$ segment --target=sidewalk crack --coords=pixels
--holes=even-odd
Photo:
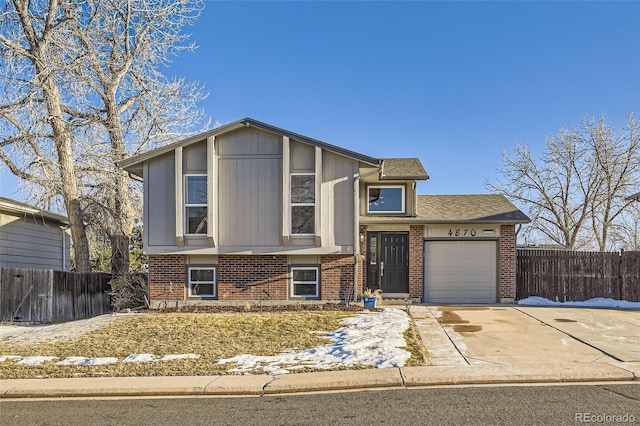
[[[206,395],[206,390],[207,392],[208,387],[215,383],[215,382],[221,378],[221,376],[218,376],[216,377],[205,385],[202,391],[202,395]]]
[[[276,380],[276,376],[271,376],[271,379],[262,386],[262,394],[259,396],[265,396],[266,394],[266,390],[269,386],[272,383]]]
[[[406,388],[405,375],[404,377],[403,371],[401,367],[398,367],[399,373],[401,380],[401,386]]]

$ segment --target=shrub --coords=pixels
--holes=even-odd
[[[123,309],[128,308],[132,309],[149,306],[147,295],[148,294],[147,275],[145,274],[136,273],[112,279],[109,283],[111,288],[108,293],[111,297],[111,302],[114,312],[118,312]]]

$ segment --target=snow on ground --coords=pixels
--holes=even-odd
[[[636,309],[640,309],[640,302],[632,302],[621,300],[617,300],[609,298],[596,298],[584,301],[571,301],[565,302],[553,301],[542,297],[532,296],[518,301],[517,304],[531,306],[560,306],[583,307],[588,308],[592,307],[609,308]]]
[[[345,327],[324,335],[335,342],[299,352],[291,351],[274,356],[258,356],[245,354],[216,361],[221,364],[230,363],[239,364],[232,371],[240,374],[254,372],[264,372],[270,374],[281,374],[309,367],[321,369],[330,369],[343,366],[348,367],[363,365],[374,366],[378,368],[401,367],[410,357],[410,352],[399,348],[406,345],[403,333],[408,329],[410,322],[408,315],[402,309],[386,308],[376,312],[363,313],[341,320]],[[160,356],[153,354],[134,354],[128,356],[121,361],[116,357],[94,358],[87,358],[76,356],[66,358],[57,362],[56,365],[101,365],[118,363],[163,361],[175,359],[198,358],[198,354],[171,354]],[[0,355],[0,362],[11,359],[18,359],[18,364],[39,365],[45,362],[53,361],[56,357],[21,357],[9,355]]]
[[[343,366],[350,367],[361,365],[367,365],[379,368],[400,367],[409,359],[411,354],[407,351],[399,348],[407,345],[403,335],[409,326],[409,317],[405,312],[398,309],[386,308],[378,312],[374,312],[358,314],[353,317],[341,320],[346,326],[336,331],[325,335],[335,342],[299,352],[288,352],[273,356],[259,356],[244,354],[230,358],[218,360],[219,364],[234,363],[238,365],[230,371],[242,374],[257,372],[263,372],[269,374],[281,374],[309,367],[320,369],[330,369]]]
[[[56,365],[107,365],[119,363],[119,359],[115,357],[91,358],[76,357],[68,357],[56,363]]]

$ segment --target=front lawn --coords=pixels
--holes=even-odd
[[[270,356],[287,351],[301,351],[332,342],[323,335],[345,326],[339,320],[354,316],[354,312],[332,311],[315,312],[225,313],[180,313],[140,314],[124,318],[80,337],[60,341],[31,343],[24,345],[12,345],[10,339],[0,340],[0,355],[39,356],[53,356],[57,359],[38,366],[20,365],[14,360],[0,361],[0,378],[134,376],[203,375],[232,374],[233,364],[216,364],[217,360],[245,354]],[[404,334],[407,345],[404,349],[413,354],[406,365],[424,365],[429,363],[412,321],[411,326]],[[55,366],[55,362],[72,356],[90,358],[115,357],[121,361],[110,365],[85,365]],[[121,362],[131,354],[152,354],[157,356],[177,354],[198,354],[199,358],[144,362]],[[307,367],[300,371],[312,371]]]

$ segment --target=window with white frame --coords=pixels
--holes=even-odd
[[[217,297],[216,272],[216,268],[210,266],[206,267],[189,267],[188,272],[188,297]]]
[[[405,213],[405,186],[368,186],[367,190],[368,200],[367,213]]]
[[[184,204],[185,208],[186,234],[194,235],[195,234],[207,234],[207,175],[201,174],[189,174],[184,177],[185,186],[184,191],[185,196]]]
[[[296,297],[300,297],[315,298],[319,297],[319,268],[312,266],[291,266],[291,296]]]
[[[298,235],[313,235],[315,232],[315,196],[315,174],[292,174],[290,178],[291,182],[291,195],[290,200],[291,206],[291,234]]]

